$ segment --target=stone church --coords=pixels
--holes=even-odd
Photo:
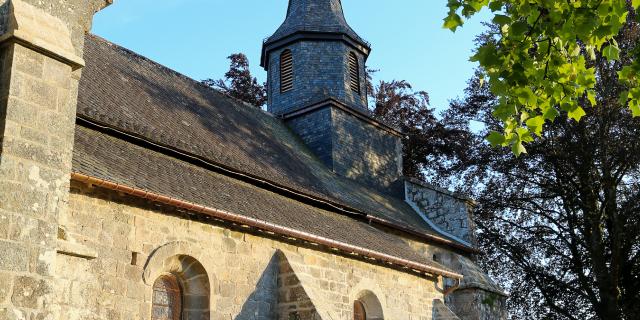
[[[474,262],[478,256],[469,199],[402,176],[402,133],[372,118],[368,109],[364,67],[372,48],[345,21],[340,0],[290,0],[285,22],[263,44],[262,65],[268,73],[268,112],[248,106],[133,52],[89,33],[93,15],[113,0],[0,0],[0,320],[130,320],[225,319],[243,320],[478,319],[504,319],[504,294]]]

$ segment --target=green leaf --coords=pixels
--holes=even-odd
[[[510,33],[515,37],[520,37],[524,35],[528,30],[529,26],[526,22],[522,21],[518,21],[514,23],[513,23],[510,28]]]
[[[534,140],[528,128],[524,127],[520,127],[516,129],[516,131],[518,135],[519,141],[524,142],[533,142]]]
[[[618,100],[618,103],[622,105],[626,105],[629,100],[629,95],[630,95],[628,91],[624,91],[620,93],[620,96]]]
[[[578,122],[586,115],[586,113],[582,107],[578,106],[576,106],[578,107],[568,112],[568,116]]]
[[[496,14],[493,20],[493,22],[501,26],[503,25],[510,24],[511,22],[511,18],[508,16],[504,15]]]
[[[502,10],[502,3],[498,1],[492,1],[489,5],[490,10],[492,10],[494,12]]]
[[[632,116],[635,118],[636,117],[640,117],[640,102],[637,100],[632,100],[629,104],[629,106],[632,112]]]
[[[620,49],[612,44],[604,48],[602,52],[603,56],[607,58],[607,59],[611,61],[615,60],[619,60]]]
[[[588,46],[587,48],[587,52],[590,59],[592,60],[596,60],[595,46]]]
[[[516,90],[516,94],[518,98],[518,101],[523,105],[537,106],[537,98],[536,96],[530,88],[526,87],[524,88],[520,88]]]
[[[621,71],[618,72],[619,78],[623,80],[631,80],[636,76],[636,72],[634,68],[631,66],[624,66]]]
[[[531,118],[525,122],[528,128],[529,126],[530,131],[534,132],[536,135],[541,136],[543,127],[545,122],[545,118],[542,116],[536,116],[538,117]]]
[[[548,109],[544,110],[543,117],[553,122],[557,116],[561,115],[555,107],[549,107]]]
[[[453,13],[444,19],[444,21],[443,28],[451,30],[451,31],[455,32],[457,28],[463,25],[463,21],[461,17],[457,14]]]
[[[636,8],[640,7],[640,0],[632,0],[632,5],[635,9]]]
[[[525,154],[528,152],[522,143],[523,142],[517,141],[512,146],[512,151],[518,158],[521,154]]]
[[[596,106],[597,104],[596,93],[594,92],[596,91],[591,90],[587,91],[587,97],[590,102],[592,106]]]
[[[480,47],[475,55],[471,57],[470,61],[475,62],[479,62],[481,66],[486,68],[497,65],[500,61],[496,53],[496,48],[492,44],[488,44]]]
[[[498,105],[492,113],[495,117],[503,121],[506,121],[518,113],[518,111],[515,105],[507,104],[509,103],[506,103]]]
[[[575,120],[579,122],[583,116],[587,115],[586,114],[583,108],[578,105],[576,101],[568,101],[570,102],[565,102],[561,104],[561,109],[567,112],[568,113],[568,117]]]
[[[504,145],[506,141],[506,139],[504,135],[498,132],[494,131],[492,131],[486,138],[489,143],[494,147],[496,147]]]

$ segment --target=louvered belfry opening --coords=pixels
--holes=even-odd
[[[280,89],[281,93],[287,92],[293,89],[293,59],[291,50],[287,49],[287,50],[283,51],[280,57]]]
[[[350,52],[349,57],[349,67],[350,85],[351,89],[358,94],[360,94],[360,81],[359,64],[358,59],[355,53],[354,52]]]

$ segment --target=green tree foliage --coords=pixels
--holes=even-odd
[[[237,53],[229,56],[230,64],[230,69],[225,74],[224,79],[215,80],[211,79],[204,80],[203,83],[228,95],[257,107],[262,107],[266,104],[267,98],[266,84],[259,84],[256,78],[252,76],[249,67],[249,62],[247,56],[242,53]]]
[[[468,132],[467,151],[445,160],[450,166],[444,170],[438,167],[436,183],[443,185],[457,184],[459,190],[478,200],[475,215],[482,247],[488,253],[482,259],[492,274],[512,293],[509,302],[513,319],[535,319],[610,320],[637,319],[640,314],[640,171],[640,118],[634,117],[626,99],[619,99],[629,88],[619,80],[619,73],[631,63],[631,53],[636,51],[640,38],[640,26],[630,19],[615,38],[621,61],[611,62],[605,53],[597,52],[588,67],[596,74],[593,101],[584,95],[575,102],[585,110],[579,123],[567,112],[557,114],[553,122],[547,122],[545,130],[527,144],[528,157],[517,157],[508,149],[492,147],[484,138],[491,133],[503,130],[504,120],[495,116],[495,111],[502,103],[504,97],[497,96],[486,86],[481,86],[481,72],[470,82],[464,99],[453,102],[442,121],[447,128]],[[469,122],[482,123],[481,129],[470,127]],[[591,54],[583,50],[581,54],[586,56]],[[480,41],[489,41],[485,36]]]
[[[635,8],[640,6],[639,0],[448,0],[449,13],[443,26],[454,31],[467,19],[486,7],[493,12],[493,21],[498,27],[492,35],[492,40],[481,45],[471,60],[479,62],[492,92],[498,99],[492,115],[502,121],[502,126],[489,134],[488,139],[493,145],[510,146],[516,155],[527,152],[525,144],[533,142],[535,136],[542,136],[544,126],[562,114],[578,122],[586,115],[585,107],[596,105],[596,94],[595,87],[598,75],[592,63],[599,57],[603,57],[610,63],[625,62],[616,80],[626,87],[618,98],[632,111],[633,116],[640,116],[640,62],[632,58],[638,56],[640,49],[622,52],[616,37],[627,21],[636,22]]]

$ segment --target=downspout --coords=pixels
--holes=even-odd
[[[443,297],[445,298],[449,295],[455,291],[460,288],[461,284],[461,278],[453,278],[453,279],[455,282],[456,283],[452,286],[448,288],[443,291]],[[444,286],[444,281],[446,277],[445,276],[441,276],[443,284],[443,288]]]

